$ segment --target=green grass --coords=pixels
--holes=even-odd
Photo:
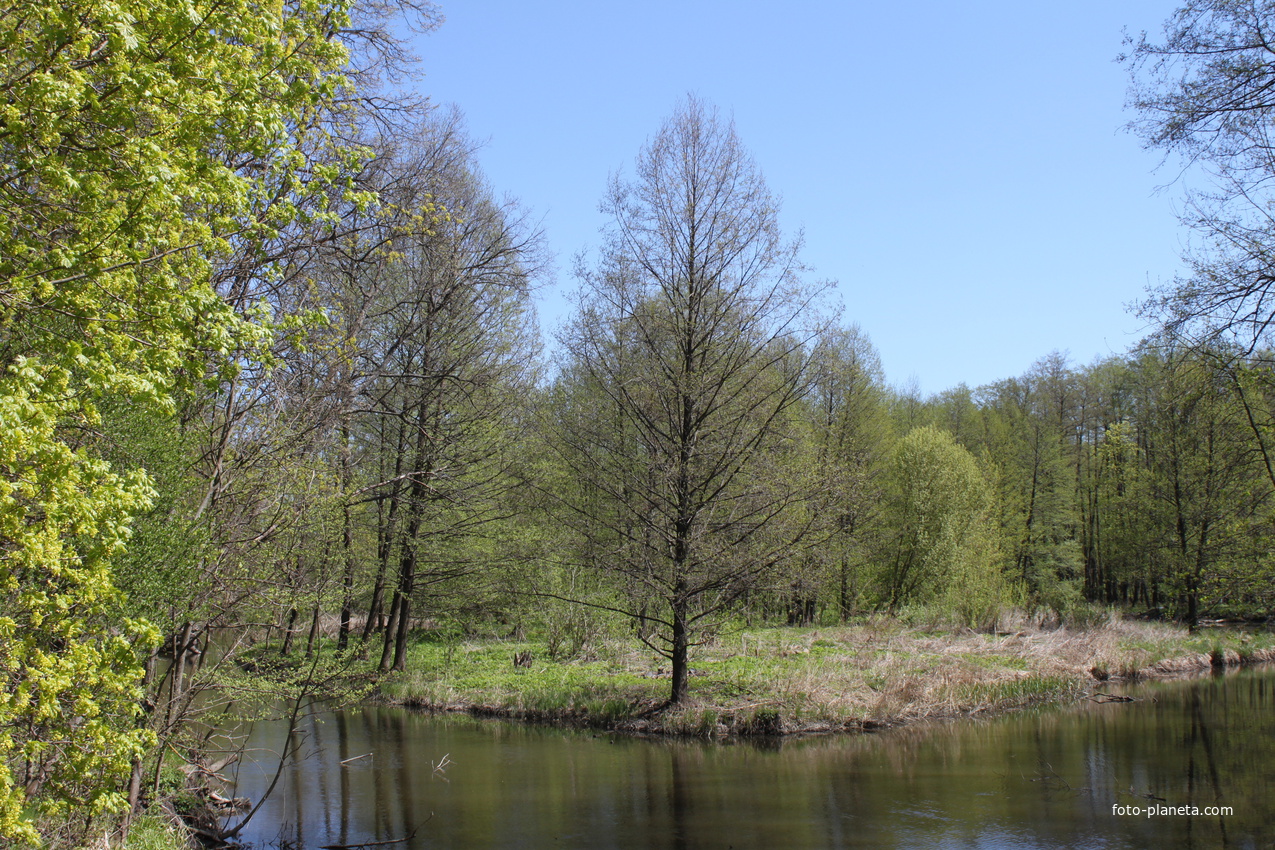
[[[1066,677],[1033,675],[1024,678],[986,682],[977,682],[960,688],[958,692],[962,701],[970,705],[997,708],[1018,707],[1078,696],[1085,690],[1077,681]]]
[[[632,670],[603,661],[548,662],[543,645],[528,641],[467,641],[451,651],[440,643],[428,639],[414,642],[407,657],[407,672],[384,679],[380,693],[389,700],[438,708],[464,707],[490,712],[584,720],[610,726],[636,712],[635,706],[660,698],[660,680],[647,679]],[[513,665],[514,655],[527,651],[534,655],[530,668]]]
[[[963,660],[978,667],[990,670],[1005,670],[1024,671],[1028,670],[1028,664],[1025,658],[1005,655],[980,655],[967,653],[962,655]]]
[[[129,831],[127,840],[121,850],[187,850],[188,846],[180,833],[160,817],[152,815],[143,815],[134,822]]]

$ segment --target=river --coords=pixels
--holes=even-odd
[[[1094,702],[1021,712],[995,719],[926,724],[869,734],[724,744],[679,740],[647,740],[374,707],[310,716],[299,726],[302,743],[273,794],[240,838],[257,846],[299,849],[416,837],[386,848],[997,848],[1265,848],[1275,844],[1275,672],[1266,668],[1197,680],[1147,684],[1125,690],[1136,702]],[[237,769],[237,793],[254,799],[267,784],[285,728],[278,723],[257,723],[251,731],[249,755]]]

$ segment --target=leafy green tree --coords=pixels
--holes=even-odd
[[[998,468],[1002,527],[1017,574],[1035,600],[1060,611],[1081,600],[1082,556],[1079,519],[1077,511],[1078,447],[1075,375],[1061,355],[1055,353],[1038,361],[1024,377],[999,382],[983,390],[985,416],[1001,421],[986,429],[988,457]]]
[[[445,589],[467,584],[469,602],[479,597],[479,577],[497,558],[493,530],[510,515],[505,499],[516,482],[510,473],[512,451],[535,374],[537,347],[529,292],[540,267],[540,236],[514,201],[497,199],[478,169],[458,111],[423,116],[382,143],[372,179],[381,204],[357,215],[367,221],[325,250],[320,270],[334,322],[322,336],[329,343],[323,366],[339,408],[329,428],[346,496],[340,543],[331,548],[350,561],[355,508],[373,528],[364,539],[375,539],[375,575],[365,636],[370,636],[374,622],[388,613],[381,668],[403,670],[413,609],[430,593],[438,603]],[[353,576],[348,565],[342,582],[348,600]]]
[[[1077,373],[1075,431],[1078,442],[1074,455],[1077,467],[1076,486],[1076,515],[1079,520],[1080,543],[1084,562],[1084,596],[1091,601],[1115,601],[1117,589],[1111,570],[1123,570],[1118,564],[1129,563],[1123,554],[1112,559],[1113,553],[1123,550],[1109,546],[1114,538],[1108,536],[1108,508],[1114,508],[1123,530],[1117,535],[1132,534],[1129,515],[1123,509],[1137,507],[1137,500],[1124,500],[1124,493],[1137,489],[1136,470],[1142,468],[1137,454],[1124,451],[1124,445],[1138,437],[1132,401],[1135,396],[1133,371],[1124,357],[1114,357],[1093,364]],[[1149,588],[1136,582],[1140,579],[1126,576],[1121,580],[1134,581],[1132,585],[1119,585],[1126,597],[1131,587],[1140,599]],[[1106,442],[1110,431],[1112,443]]]
[[[1155,535],[1149,542],[1172,596],[1172,610],[1194,629],[1203,610],[1218,602],[1216,579],[1235,571],[1238,564],[1261,562],[1270,533],[1269,520],[1272,492],[1254,445],[1253,436],[1227,376],[1212,360],[1193,352],[1169,351],[1144,354],[1138,364],[1149,391],[1142,432],[1147,469],[1147,483]]]
[[[88,436],[99,426],[99,400],[111,396],[166,413],[182,375],[203,374],[206,354],[253,348],[264,337],[258,325],[234,314],[210,284],[212,263],[234,248],[288,225],[295,206],[265,203],[305,170],[293,151],[309,130],[307,115],[342,91],[345,49],[331,37],[346,17],[341,2],[267,5],[239,0],[211,3],[85,1],[81,3],[29,2],[8,8],[0,18],[0,375],[0,629],[4,686],[0,695],[0,839],[39,844],[41,818],[117,810],[126,802],[121,781],[151,737],[136,726],[141,671],[136,653],[157,639],[147,623],[123,619],[110,565],[129,537],[130,520],[155,497],[145,474],[113,471],[93,453]]]
[[[1010,596],[1003,574],[991,491],[973,456],[945,432],[931,425],[914,429],[898,443],[890,460],[884,509],[889,533],[880,556],[882,601],[893,611],[907,604],[938,604],[975,626],[990,622]]]
[[[813,466],[810,485],[820,497],[811,505],[816,515],[810,534],[825,541],[809,553],[805,563],[797,573],[794,589],[804,589],[802,619],[810,620],[811,597],[821,584],[831,584],[841,619],[848,617],[867,588],[867,570],[880,522],[882,471],[892,436],[884,376],[878,355],[868,336],[857,325],[823,332],[813,349],[810,371],[810,391],[803,405],[810,419],[812,452],[808,462]]]
[[[1120,421],[1106,428],[1097,449],[1094,501],[1096,521],[1093,525],[1092,557],[1095,563],[1094,574],[1099,576],[1106,587],[1108,600],[1115,600],[1118,588],[1134,587],[1134,601],[1151,602],[1149,591],[1158,584],[1154,560],[1148,556],[1147,545],[1153,538],[1151,514],[1147,509],[1151,496],[1144,452],[1132,422]]]

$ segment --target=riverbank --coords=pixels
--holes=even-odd
[[[542,643],[515,640],[441,638],[427,633],[412,646],[407,672],[383,679],[375,697],[382,702],[432,711],[459,712],[637,733],[714,736],[870,730],[924,720],[999,713],[1036,704],[1074,700],[1099,691],[1111,680],[1176,676],[1223,666],[1275,660],[1275,635],[1212,627],[1192,633],[1175,625],[1108,618],[1088,627],[1045,628],[1025,623],[997,634],[911,627],[892,618],[871,618],[861,623],[838,627],[749,629],[723,636],[693,654],[689,701],[678,707],[665,707],[669,686],[667,667],[633,640],[598,641],[572,659],[550,660]]]

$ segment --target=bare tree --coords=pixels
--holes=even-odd
[[[380,668],[403,670],[413,606],[425,589],[473,575],[479,561],[465,555],[463,541],[472,541],[510,512],[499,496],[514,483],[507,471],[518,406],[532,384],[537,353],[529,293],[540,264],[540,234],[514,201],[496,199],[475,167],[458,112],[432,120],[395,155],[405,162],[423,163],[424,181],[408,187],[447,209],[447,218],[395,234],[385,266],[364,272],[361,284],[378,290],[355,371],[362,374],[354,407],[356,428],[380,456],[381,480],[362,488],[385,512],[377,517],[377,571],[373,608],[380,606],[389,590],[389,616]],[[392,589],[385,586],[391,559],[398,557],[397,579]],[[379,612],[369,611],[369,625]]]
[[[1149,40],[1146,34],[1128,39],[1129,51],[1124,57],[1134,79],[1128,104],[1138,115],[1130,126],[1150,147],[1181,156],[1184,163],[1199,167],[1210,180],[1209,188],[1189,192],[1182,220],[1203,237],[1202,243],[1185,256],[1193,272],[1156,291],[1142,307],[1142,313],[1161,322],[1171,334],[1184,333],[1207,340],[1235,338],[1251,353],[1267,344],[1275,310],[1275,220],[1272,216],[1275,162],[1272,134],[1275,123],[1275,4],[1267,0],[1186,0],[1165,25],[1163,41]]]
[[[577,270],[581,283],[579,314],[561,338],[566,357],[554,411],[559,429],[555,443],[580,486],[563,498],[566,516],[583,539],[588,562],[621,578],[633,603],[622,610],[659,627],[643,639],[672,661],[671,703],[687,696],[688,650],[705,636],[704,628],[787,557],[802,530],[789,523],[802,496],[780,468],[789,449],[795,404],[806,390],[807,343],[819,318],[811,306],[824,287],[804,285],[799,278],[798,241],[784,242],[778,227],[778,205],[730,124],[704,103],[688,97],[638,156],[634,182],[613,178],[601,209],[612,218],[596,268]]]

